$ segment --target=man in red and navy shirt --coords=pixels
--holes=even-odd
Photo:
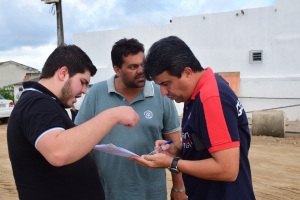
[[[182,121],[182,136],[183,142],[182,159],[189,160],[204,160],[212,157],[212,153],[226,149],[240,147],[240,155],[239,172],[236,180],[232,182],[225,182],[201,179],[185,174],[183,175],[186,187],[191,189],[187,192],[194,196],[207,197],[204,199],[224,199],[225,196],[228,199],[246,199],[244,195],[253,190],[251,180],[251,176],[250,167],[248,159],[248,152],[250,145],[250,137],[247,118],[244,109],[233,91],[229,87],[227,82],[218,74],[214,74],[210,68],[207,68],[198,83],[190,100],[185,103],[184,108],[184,113]],[[199,138],[206,148],[198,152],[193,144],[193,138]],[[247,197],[250,199],[254,199],[253,195]],[[191,137],[192,134],[196,134],[198,137]]]
[[[172,173],[177,173],[182,172],[187,196],[189,200],[210,199],[228,199],[232,200],[237,199],[255,199],[252,183],[251,172],[248,157],[248,153],[251,139],[249,130],[247,117],[240,101],[224,79],[209,68],[203,69],[199,62],[190,49],[182,40],[175,36],[171,36],[162,39],[153,44],[149,50],[146,58],[145,69],[146,78],[160,85],[162,96],[166,95],[171,99],[177,102],[184,102],[184,110],[182,122],[182,146],[178,147],[171,145],[163,145],[165,141],[156,141],[156,147],[157,149],[160,145],[166,154],[160,153],[150,156],[142,156],[142,158],[131,158],[136,162],[145,166],[155,168],[168,167]]]

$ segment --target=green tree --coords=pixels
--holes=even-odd
[[[1,88],[0,89],[0,94],[6,99],[12,100],[14,103],[14,89],[13,85],[7,85],[9,86],[4,86]]]

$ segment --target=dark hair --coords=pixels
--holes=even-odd
[[[158,75],[166,71],[171,75],[180,78],[183,71],[186,67],[190,67],[194,72],[203,71],[203,69],[200,63],[186,44],[186,43],[179,38],[175,36],[171,36],[161,39],[153,44],[150,48],[147,54],[145,63],[144,67],[144,71],[145,75],[148,80],[152,80]]]
[[[116,42],[113,46],[111,51],[111,55],[112,65],[121,68],[123,61],[123,56],[126,57],[130,54],[132,54],[134,55],[140,52],[143,52],[144,54],[144,46],[138,40],[133,38],[129,39],[124,38]]]
[[[58,46],[50,55],[47,59],[43,67],[41,74],[40,79],[45,78],[49,78],[53,77],[56,71],[62,67],[65,66],[69,69],[68,70],[70,77],[71,77],[78,73],[84,73],[87,69],[91,74],[92,77],[97,71],[96,67],[95,67],[90,59],[86,53],[76,45],[67,45],[63,44],[63,45]]]

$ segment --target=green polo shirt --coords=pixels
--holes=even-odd
[[[120,106],[130,106],[139,114],[140,120],[138,124],[133,128],[127,128],[121,125],[116,125],[98,144],[106,144],[111,143],[115,145],[129,150],[139,155],[147,154],[153,150],[155,141],[163,138],[162,135],[174,132],[181,129],[178,114],[173,101],[161,95],[159,86],[152,82],[146,81],[144,88],[130,104],[120,93],[115,90],[114,83],[115,76],[106,81],[103,81],[93,85],[86,95],[83,101],[78,114],[75,120],[75,124],[80,124],[90,119],[99,113],[110,108]],[[122,200],[127,199],[163,200],[167,200],[165,169],[150,169],[139,165],[131,161],[127,158],[108,154],[97,150],[93,150],[93,154],[97,165],[99,174],[105,191],[106,199]]]

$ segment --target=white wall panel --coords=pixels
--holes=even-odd
[[[203,67],[210,67],[216,72],[232,72],[239,71],[241,75],[240,86],[240,97],[270,97],[287,98],[286,100],[243,98],[241,100],[246,110],[252,110],[265,109],[300,104],[300,60],[300,0],[277,0],[275,6],[249,9],[244,10],[244,16],[240,10],[234,11],[173,18],[171,24],[158,26],[147,27],[74,34],[74,43],[85,50],[99,69],[96,75],[92,80],[92,83],[107,79],[114,73],[111,66],[110,53],[112,45],[118,40],[125,37],[130,38],[136,38],[145,45],[146,51],[156,41],[164,37],[171,35],[176,35],[186,42],[199,60]],[[296,107],[286,108],[280,109],[285,112],[288,120],[300,120],[300,106]],[[263,62],[253,64],[249,63],[249,50],[263,50]],[[182,104],[177,104],[179,114],[182,114]],[[292,100],[288,98],[296,98]]]

